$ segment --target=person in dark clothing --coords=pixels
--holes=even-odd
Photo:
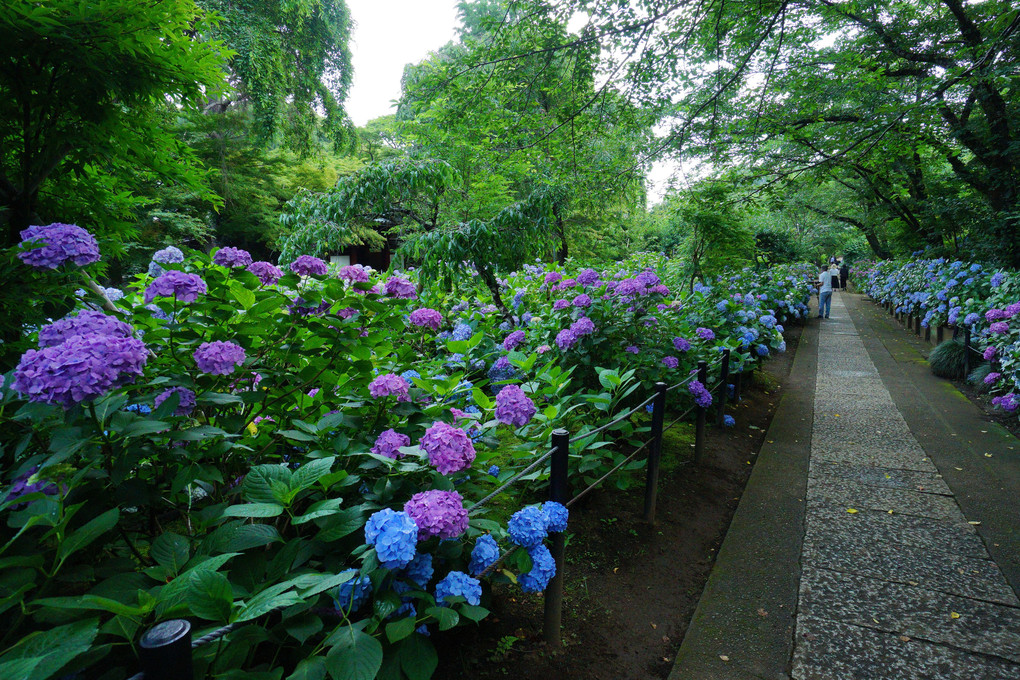
[[[840,287],[842,290],[846,290],[849,272],[849,266],[844,262],[840,268]]]

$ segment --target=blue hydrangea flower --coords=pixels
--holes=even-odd
[[[369,599],[371,592],[371,580],[366,576],[357,576],[358,570],[352,568],[341,572],[340,576],[350,574],[351,578],[338,586],[334,592],[336,608],[340,611],[347,613],[353,613],[360,609]]]
[[[484,534],[477,540],[471,553],[471,557],[468,569],[473,576],[477,576],[490,566],[495,563],[499,556],[500,552],[498,545],[494,538],[489,534]]]
[[[569,511],[563,504],[553,501],[548,501],[543,504],[542,508],[548,517],[547,525],[548,532],[562,532],[566,530],[569,515]]]
[[[389,508],[384,508],[371,516],[365,527],[366,543],[374,546],[381,564],[389,569],[404,568],[415,556],[418,537],[418,527],[408,513],[395,511]]]
[[[487,472],[490,476],[497,477],[500,473],[500,467],[496,465],[491,465]]]
[[[479,605],[481,595],[481,586],[478,580],[462,572],[456,571],[451,571],[435,586],[435,600],[441,606],[447,606],[446,597],[462,596],[470,605]]]
[[[735,418],[731,415],[726,414],[723,419],[723,422],[726,427],[733,427],[735,424]]]
[[[761,357],[765,357],[769,355],[769,348],[763,344],[759,344],[756,348],[756,353]]]
[[[551,554],[545,545],[540,544],[528,549],[528,553],[532,561],[532,568],[527,572],[519,575],[518,580],[523,592],[527,593],[544,591],[550,580],[556,575],[556,566]]]
[[[407,370],[399,375],[409,384],[413,384],[412,381],[414,379],[421,379],[421,376],[419,372],[415,370]]]
[[[511,541],[516,544],[523,547],[530,547],[540,543],[547,537],[549,516],[542,509],[536,506],[528,506],[514,513],[508,523],[508,529]]]
[[[456,341],[464,341],[470,339],[473,334],[473,330],[468,324],[460,323],[454,329],[451,335],[451,338]]]
[[[432,577],[434,572],[432,555],[428,553],[419,553],[414,558],[403,570],[403,575],[420,587],[424,589]]]

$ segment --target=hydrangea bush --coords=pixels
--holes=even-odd
[[[385,274],[352,265],[331,276],[324,261],[306,256],[280,266],[252,261],[244,250],[223,248],[209,256],[170,247],[156,254],[150,272],[127,285],[117,302],[86,296],[75,313],[29,332],[34,344],[0,385],[0,423],[4,460],[0,510],[4,518],[0,573],[8,587],[0,606],[9,640],[33,635],[41,650],[75,639],[41,677],[58,677],[100,664],[127,678],[136,671],[132,646],[145,628],[167,618],[188,617],[200,633],[229,622],[247,625],[220,645],[195,650],[200,674],[275,673],[342,676],[347,663],[401,674],[401,658],[415,658],[427,676],[436,662],[428,634],[481,619],[492,583],[517,584],[525,593],[542,591],[556,570],[544,540],[567,527],[567,510],[557,504],[524,507],[505,522],[497,510],[470,506],[548,449],[553,428],[590,431],[657,381],[679,382],[700,359],[714,360],[722,347],[732,349],[737,370],[748,370],[763,359],[757,347],[783,351],[782,324],[804,315],[808,287],[797,271],[743,272],[684,291],[672,281],[669,264],[649,255],[602,270],[530,266],[502,281],[511,308],[502,313],[485,294],[455,300],[417,286],[413,272]],[[625,420],[609,432],[583,439],[574,453],[570,473],[589,480],[615,463],[612,441],[643,433],[642,422]],[[61,268],[94,261],[89,239],[63,228],[59,238]],[[510,496],[523,506],[545,473],[536,470]],[[520,547],[498,570],[494,568],[502,550]],[[37,233],[22,252],[39,252]],[[678,390],[679,408],[694,399]],[[22,658],[16,647],[0,664]]]

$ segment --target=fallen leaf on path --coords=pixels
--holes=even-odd
[[[849,508],[848,507],[847,512],[851,514],[855,514],[859,511],[853,508]]]
[[[903,642],[908,642],[912,639],[910,637],[903,635],[902,635],[898,638]]]
[[[650,623],[650,624],[653,629],[657,629],[657,625],[654,623]]]
[[[730,658],[726,655],[720,655],[720,659],[725,662],[729,662]]]
[[[960,471],[964,470],[962,469],[964,468],[956,467],[955,466],[955,470]]]
[[[768,616],[768,612],[762,608],[759,608],[757,611],[758,615],[762,617],[766,617]]]
[[[992,456],[992,454],[990,453],[985,453],[984,456],[988,458],[991,458]]]
[[[981,522],[979,521],[969,521],[968,524],[976,526],[981,524]]]
[[[889,511],[888,509],[888,514],[892,515],[893,513],[894,515],[894,511],[891,508]]]
[[[950,615],[951,619],[958,619],[962,616],[960,614],[952,611]]]

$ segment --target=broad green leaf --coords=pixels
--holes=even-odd
[[[253,467],[245,477],[241,489],[242,497],[251,502],[268,503],[275,503],[277,499],[273,491],[273,482],[282,483],[285,487],[289,488],[291,477],[291,471],[284,466],[264,464]]]
[[[305,513],[293,520],[293,524],[301,524],[317,518],[335,514],[339,509],[342,502],[342,498],[334,498],[317,502],[308,507]]]
[[[189,544],[187,539],[177,534],[170,532],[166,532],[157,537],[151,545],[149,554],[158,564],[167,568],[175,575],[182,569],[189,559]]]
[[[317,656],[303,659],[299,662],[293,673],[287,677],[287,680],[322,680],[327,676],[326,658]]]
[[[320,479],[329,474],[332,466],[335,461],[335,457],[329,457],[312,460],[306,463],[293,473],[291,484],[300,489],[305,489],[311,487]]]
[[[413,633],[417,625],[415,617],[409,616],[390,623],[387,623],[385,627],[385,634],[390,643],[395,643],[407,637]]]
[[[113,508],[90,521],[67,536],[58,548],[57,557],[62,562],[74,553],[90,544],[103,534],[115,527],[119,517],[119,509]]]
[[[275,584],[258,593],[251,598],[242,606],[234,620],[236,622],[242,622],[254,619],[278,608],[304,602],[295,592],[284,592],[293,587],[293,583],[289,582]]]
[[[320,617],[310,612],[307,612],[299,616],[285,620],[283,625],[287,633],[303,644],[308,638],[320,632],[323,628],[323,623]]]
[[[225,576],[216,571],[200,570],[192,574],[189,580],[185,598],[186,603],[195,615],[208,620],[219,622],[225,622],[229,621],[233,603],[233,597],[231,585]]]
[[[416,634],[407,638],[401,642],[398,652],[401,668],[410,680],[429,680],[434,672],[438,664],[438,656],[432,642],[422,635]]]
[[[326,658],[327,669],[332,680],[373,680],[382,665],[383,651],[381,643],[373,637],[353,627],[349,627],[340,634],[333,636],[336,640],[335,646],[331,649]]]
[[[79,656],[87,652],[98,634],[98,619],[87,619],[47,630],[33,632],[23,637],[0,658],[0,663],[12,665],[7,668],[14,668],[14,661],[19,659],[39,661],[26,665],[21,668],[31,667],[30,675],[25,676],[26,680],[44,680],[52,677],[62,668]],[[6,680],[17,676],[0,675]]]
[[[425,613],[438,621],[440,630],[447,630],[456,626],[459,621],[459,614],[450,607],[438,606],[434,606],[427,609]]]
[[[223,517],[257,518],[266,518],[278,516],[284,512],[285,508],[275,503],[250,503],[231,506],[223,511]]]

